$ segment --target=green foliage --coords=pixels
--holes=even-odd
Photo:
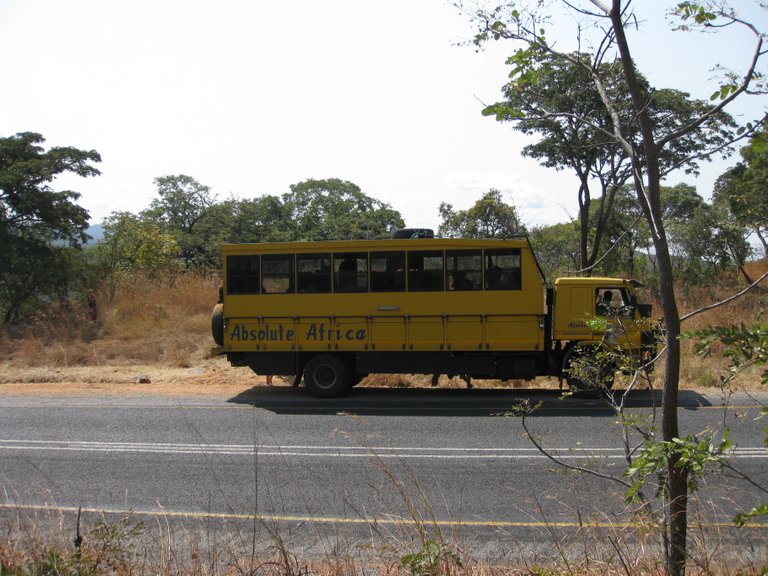
[[[740,151],[742,161],[722,175],[716,183],[714,194],[715,201],[727,205],[733,215],[735,222],[744,226],[757,234],[763,243],[764,248],[768,248],[765,238],[768,233],[768,132],[762,131],[753,135],[748,146],[743,147]]]
[[[547,278],[551,279],[572,273],[580,268],[579,228],[576,222],[568,222],[545,226],[535,226],[530,230],[529,237],[534,253]]]
[[[704,24],[712,22],[716,19],[716,15],[706,7],[704,3],[689,1],[678,3],[673,12],[684,21],[691,19],[698,24]]]
[[[574,172],[580,181],[578,189],[581,263],[577,268],[591,268],[599,259],[601,250],[611,249],[612,244],[602,242],[616,213],[614,206],[616,194],[633,177],[631,158],[626,149],[631,146],[635,154],[642,154],[640,135],[621,61],[599,62],[597,57],[587,53],[553,54],[538,36],[508,58],[510,81],[501,89],[506,99],[486,107],[482,113],[503,122],[512,122],[515,129],[529,135],[540,135],[539,141],[523,147],[523,154],[536,159],[544,166]],[[727,140],[735,124],[728,114],[714,114],[688,133],[680,136],[659,151],[659,162],[662,173],[681,168],[687,173],[698,174],[699,151],[723,147],[722,154],[728,154]],[[674,132],[682,125],[691,125],[709,109],[706,103],[690,99],[687,93],[669,89],[654,89],[638,74],[638,81],[649,99],[648,112],[658,134]],[[633,267],[634,251],[626,261]],[[617,137],[615,121],[622,130]]]
[[[689,494],[697,491],[699,481],[711,467],[722,468],[732,446],[729,431],[725,430],[722,440],[716,441],[713,435],[702,438],[691,436],[684,438],[674,438],[670,441],[657,441],[653,435],[648,435],[644,440],[642,449],[625,472],[625,476],[634,480],[625,496],[628,503],[636,500],[647,481],[653,476],[657,477],[656,496],[669,500],[668,464],[674,461],[674,467],[685,472],[687,478]]]
[[[601,247],[602,256],[593,272],[608,275],[637,278],[642,278],[646,283],[650,282],[649,274],[648,255],[651,242],[649,229],[645,220],[634,189],[631,185],[624,185],[617,190],[614,198],[613,209],[606,222]],[[594,221],[595,215],[590,215],[590,223]],[[595,225],[590,224],[591,230]]]
[[[156,178],[154,182],[159,196],[151,202],[149,209],[142,214],[143,218],[151,219],[162,225],[167,232],[172,235],[179,248],[179,256],[187,268],[199,268],[207,265],[207,236],[202,224],[209,215],[209,209],[216,203],[209,187],[199,183],[192,177],[185,175],[169,175]]]
[[[730,383],[738,373],[751,366],[768,366],[768,325],[760,325],[749,328],[743,323],[741,325],[717,326],[685,333],[681,336],[690,339],[697,339],[696,346],[696,353],[703,357],[711,355],[714,345],[718,343],[723,346],[721,354],[728,359],[727,376],[722,379],[724,384]],[[761,380],[763,384],[768,384],[768,367],[763,369]]]
[[[99,265],[108,272],[133,273],[139,272],[155,277],[174,270],[181,263],[187,268],[218,271],[220,267],[220,247],[222,243],[269,242],[299,240],[374,238],[390,236],[393,230],[404,226],[401,216],[387,205],[364,194],[352,183],[336,179],[324,180],[310,180],[291,186],[291,192],[282,196],[268,195],[246,200],[230,199],[218,203],[208,187],[185,175],[160,177],[155,180],[159,197],[153,200],[149,208],[137,216],[129,213],[113,213],[104,224],[105,237],[96,249]]]
[[[280,197],[272,195],[265,195],[254,199],[236,201],[232,200],[221,204],[222,208],[231,214],[231,221],[226,230],[226,241],[231,243],[252,242],[263,242],[286,241],[293,237],[294,232],[288,208],[282,201]]]
[[[439,210],[442,221],[438,230],[438,234],[445,237],[468,238],[507,238],[526,233],[525,228],[514,205],[505,203],[502,198],[501,192],[495,189],[491,189],[482,196],[473,206],[466,210],[455,211],[451,205],[446,203],[441,203]]]
[[[104,238],[94,249],[101,268],[110,273],[134,274],[139,273],[144,274],[151,278],[157,278],[175,269],[179,252],[179,248],[175,238],[155,221],[144,217],[125,212],[114,212],[103,222]]]
[[[458,554],[454,551],[448,548],[442,543],[433,540],[429,540],[425,542],[420,550],[414,553],[403,556],[398,567],[405,570],[412,576],[437,576],[450,573],[452,568],[462,568],[463,564]]]
[[[101,161],[98,153],[69,147],[54,147],[45,152],[42,146],[45,140],[41,135],[28,132],[0,139],[0,245],[3,249],[0,253],[0,317],[5,323],[19,318],[28,310],[33,310],[40,303],[59,298],[67,289],[72,279],[72,260],[66,247],[79,247],[87,240],[88,213],[76,203],[80,195],[72,191],[56,191],[50,186],[57,176],[69,172],[83,177],[94,176],[100,173],[90,164]]]
[[[724,106],[741,95],[767,92],[760,75],[755,73],[759,58],[765,57],[764,36],[759,25],[737,17],[727,4],[716,2],[679,2],[677,16],[691,21],[697,26],[731,26],[755,37],[756,49],[742,77],[729,76],[720,86],[739,86],[715,105],[689,99],[687,94],[654,91],[642,77],[631,54],[632,46],[626,33],[628,27],[643,19],[633,3],[617,0],[611,3],[589,2],[587,7],[565,2],[577,17],[577,43],[597,47],[598,53],[591,61],[590,74],[604,106],[589,124],[600,127],[599,119],[610,113],[610,138],[606,145],[598,145],[599,153],[606,153],[612,146],[630,162],[637,199],[651,234],[659,280],[659,295],[665,317],[666,338],[666,368],[663,389],[664,407],[661,426],[664,442],[657,451],[659,458],[648,456],[648,467],[655,470],[666,469],[668,496],[665,501],[665,565],[668,573],[684,574],[687,557],[686,494],[691,487],[685,476],[690,468],[695,476],[697,464],[704,456],[695,443],[678,440],[677,397],[680,361],[680,317],[675,290],[676,277],[661,211],[661,181],[673,170],[682,169],[695,173],[699,161],[717,154],[726,154],[737,133],[733,120],[724,113]],[[489,10],[477,9],[472,13],[480,28],[474,40],[478,45],[494,39],[510,39],[528,47],[540,48],[545,57],[542,62],[577,63],[572,54],[560,52],[541,37],[537,22],[548,22],[561,6],[542,2],[526,3],[502,3]],[[596,262],[586,262],[588,233],[587,216],[589,212],[587,189],[589,179],[582,163],[567,168],[579,172],[580,215],[583,264]],[[617,63],[621,63],[620,79],[626,86],[627,99],[622,100],[622,91],[616,92],[601,67],[602,63]],[[561,118],[565,123],[574,117],[571,109],[541,107],[538,119]],[[612,176],[602,182],[610,215],[610,187],[624,183],[611,167]],[[589,151],[589,147],[577,148],[580,160]],[[600,236],[595,236],[592,249],[601,245]],[[521,123],[531,118],[526,113]]]
[[[101,161],[100,156],[94,151],[84,151],[69,147],[54,147],[45,152],[41,146],[46,140],[39,134],[27,132],[0,140],[0,235],[19,234],[31,231],[44,239],[65,240],[75,245],[85,242],[88,213],[74,202],[81,196],[73,191],[54,191],[49,185],[59,175],[68,172],[84,177],[95,176],[101,173],[89,164]]]
[[[362,193],[359,187],[351,182],[338,179],[317,180],[311,179],[290,186],[290,192],[282,196],[283,205],[282,212],[285,219],[281,224],[289,240],[323,240],[372,239],[390,236],[393,231],[404,226],[401,215],[387,204],[381,202]]]
[[[734,523],[738,526],[742,527],[751,519],[759,517],[768,516],[768,504],[764,504],[757,506],[748,512],[738,514],[734,519]]]
[[[749,247],[744,237],[738,233],[734,234],[728,227],[727,216],[712,205],[706,203],[691,185],[679,184],[673,187],[663,187],[661,196],[663,216],[665,221],[670,249],[674,257],[674,264],[676,276],[688,284],[699,284],[710,281],[715,276],[731,268],[735,259],[740,260],[735,264],[742,266],[746,257],[749,253]]]
[[[65,294],[72,275],[69,265],[69,259],[65,256],[67,249],[63,247],[57,247],[38,239],[25,235],[17,237],[11,236],[3,243],[3,249],[0,254],[0,304],[3,321],[7,323],[20,318],[27,312],[33,312],[38,306],[47,302],[55,301]]]

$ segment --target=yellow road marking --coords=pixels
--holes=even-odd
[[[67,506],[30,505],[4,503],[0,505],[0,509],[37,512],[76,513],[78,512],[130,516],[148,516],[168,518],[235,520],[258,520],[264,522],[328,523],[335,524],[368,525],[386,525],[403,526],[430,525],[446,527],[543,528],[639,528],[649,526],[640,522],[580,522],[572,521],[562,522],[520,521],[468,520],[419,520],[389,517],[368,519],[362,518],[333,517],[304,515],[259,515],[228,513],[136,510],[120,509],[79,508]],[[703,528],[738,528],[731,523],[723,522],[713,522],[697,525]],[[768,523],[753,523],[745,523],[741,528],[752,529],[768,529]]]

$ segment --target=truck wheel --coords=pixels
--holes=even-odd
[[[570,391],[581,396],[593,395],[610,390],[614,383],[616,368],[615,364],[606,350],[599,346],[591,345],[577,345],[567,354],[564,363],[564,371]]]
[[[221,303],[217,303],[213,310],[211,320],[211,327],[213,339],[218,346],[223,346],[224,340],[224,317],[223,304]]]
[[[351,386],[351,374],[347,365],[335,355],[318,355],[311,358],[307,363],[304,369],[304,381],[309,391],[317,397],[326,398],[336,397],[342,394]]]

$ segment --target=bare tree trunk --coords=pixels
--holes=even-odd
[[[674,289],[674,273],[665,232],[661,218],[659,152],[656,142],[652,123],[647,112],[648,96],[639,83],[627,40],[622,19],[622,0],[613,0],[610,16],[621,58],[625,76],[635,111],[638,117],[645,156],[645,171],[637,152],[633,153],[634,176],[638,198],[649,224],[658,262],[661,301],[666,331],[666,367],[662,395],[662,435],[665,443],[679,437],[678,416],[679,371],[680,367],[680,321]],[[667,462],[668,492],[669,500],[666,504],[665,548],[666,552],[665,562],[667,574],[676,576],[685,574],[687,550],[687,469],[678,467],[679,455],[673,454]],[[643,171],[647,182],[643,183]]]
[[[579,190],[578,197],[579,201],[580,237],[580,251],[581,259],[580,270],[588,276],[591,276],[591,271],[589,259],[588,239],[589,233],[589,215],[591,200],[588,184],[585,180],[582,180]]]
[[[665,375],[662,394],[662,436],[665,443],[679,437],[678,414],[679,375],[680,361],[680,323],[674,290],[672,265],[665,236],[654,240],[659,262],[660,295],[666,330],[666,350]],[[687,467],[678,467],[679,454],[673,453],[667,462],[668,494],[666,517],[666,541],[667,547],[666,570],[669,575],[682,575],[685,571],[687,552],[687,514],[688,474]]]

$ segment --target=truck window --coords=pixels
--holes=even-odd
[[[297,273],[297,292],[302,293],[331,293],[331,256],[329,252],[325,254],[298,254],[296,263]]]
[[[334,284],[334,292],[368,292],[368,254],[364,252],[358,253],[333,253]]]
[[[485,251],[485,285],[487,290],[522,290],[521,257],[520,248],[514,249],[497,249]]]
[[[482,290],[482,254],[480,250],[456,250],[446,252],[446,285],[448,290],[463,291]]]
[[[260,276],[259,255],[245,255],[243,256],[228,256],[226,260],[227,288],[227,293],[232,295],[247,294],[258,294],[260,290]]]
[[[408,290],[413,292],[434,291],[444,291],[444,264],[442,251],[410,251],[408,254]]]
[[[400,292],[405,291],[405,252],[398,251],[398,252],[370,252],[371,278],[371,292]]]
[[[595,307],[596,315],[600,316],[631,315],[632,313],[629,296],[625,289],[615,288],[598,288],[596,292]]]
[[[288,254],[284,255],[278,254],[270,254],[262,256],[262,292],[266,294],[285,293],[294,293],[294,254]]]

